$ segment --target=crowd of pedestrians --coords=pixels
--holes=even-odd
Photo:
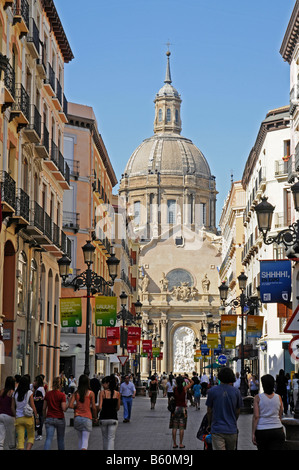
[[[7,449],[31,450],[36,440],[42,440],[45,433],[44,450],[50,450],[56,433],[58,450],[65,450],[65,413],[69,408],[74,412],[73,425],[78,440],[77,449],[87,450],[90,436],[94,426],[100,426],[104,450],[114,450],[121,406],[123,410],[123,423],[130,423],[133,404],[136,393],[136,380],[132,374],[123,375],[115,374],[100,379],[95,375],[91,380],[83,373],[77,381],[72,374],[67,380],[63,371],[59,377],[55,377],[50,387],[46,382],[44,376],[39,375],[31,382],[29,375],[11,377],[7,377],[3,388],[0,392],[0,450],[4,450],[4,441]],[[209,376],[204,373],[200,376],[195,372],[190,375],[184,374],[163,373],[160,377],[156,374],[151,375],[144,384],[150,400],[150,409],[154,410],[160,392],[170,413],[169,424],[172,435],[172,449],[185,449],[184,436],[188,420],[188,406],[193,407],[195,411],[200,410],[201,398],[205,398],[206,413],[198,433],[205,442],[207,449],[220,450],[237,450],[238,440],[238,429],[237,422],[243,402],[240,391],[240,376],[227,367],[221,367],[217,375]],[[253,401],[252,441],[258,450],[283,449],[285,435],[281,420],[283,416],[294,410],[298,395],[299,377],[297,373],[291,378],[282,369],[276,377],[266,374],[259,381],[256,375],[248,374],[245,380],[248,392]]]

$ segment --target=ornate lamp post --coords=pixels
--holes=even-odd
[[[228,287],[224,281],[219,287],[220,298],[224,306],[241,307],[241,359],[240,390],[242,397],[247,396],[247,387],[245,379],[244,356],[244,318],[245,314],[244,310],[245,306],[257,308],[260,300],[256,297],[247,298],[244,292],[246,288],[247,280],[247,276],[242,272],[238,277],[238,281],[241,292],[240,296],[226,303],[228,295]]]
[[[107,286],[111,287],[114,285],[114,281],[117,276],[117,269],[119,261],[113,253],[107,261],[108,268],[111,281],[107,281],[102,277],[95,273],[91,268],[95,248],[90,241],[87,241],[85,245],[82,247],[85,265],[87,265],[87,269],[76,277],[71,281],[66,281],[69,275],[69,271],[71,260],[65,254],[58,261],[60,277],[62,278],[62,285],[65,287],[73,287],[75,291],[82,288],[86,288],[87,292],[86,325],[85,361],[84,370],[84,375],[90,376],[89,359],[90,324],[90,314],[91,310],[90,303],[90,298],[94,293],[99,292],[103,293],[103,289]]]

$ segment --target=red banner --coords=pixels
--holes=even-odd
[[[136,353],[137,351],[137,345],[129,345],[128,343],[127,348],[127,352],[130,353]]]
[[[142,348],[143,352],[151,353],[152,351],[152,340],[143,340],[142,343]]]
[[[141,334],[141,328],[139,327],[128,327],[127,332],[128,333],[127,340],[127,345],[130,346],[134,345],[138,345],[140,344]]]
[[[108,345],[119,345],[120,343],[120,328],[118,327],[108,327],[106,328],[107,336],[107,341]]]

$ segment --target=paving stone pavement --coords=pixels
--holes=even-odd
[[[118,415],[119,423],[116,435],[115,446],[115,451],[127,451],[131,450],[140,451],[173,451],[172,444],[172,431],[169,427],[169,413],[167,409],[167,398],[163,398],[160,391],[155,410],[150,410],[150,400],[148,397],[138,396],[133,400],[133,405],[131,419],[131,423],[123,423],[123,409],[121,405]],[[196,434],[206,410],[205,403],[206,399],[201,397],[201,409],[197,410],[193,407],[188,407],[188,415],[187,428],[184,435],[184,442],[185,447],[184,451],[200,451],[205,449],[203,443],[196,438]],[[238,450],[257,450],[251,441],[251,432],[252,414],[243,414],[239,416],[238,425],[239,432],[238,445]],[[73,414],[73,410],[66,411],[66,421],[65,446],[66,450],[76,450],[78,441],[76,431],[70,424]],[[94,426],[90,437],[88,450],[102,450],[102,437],[100,427]],[[35,442],[32,450],[43,450],[46,432],[44,426],[43,431],[43,439]],[[57,450],[56,434],[52,446],[52,450]]]

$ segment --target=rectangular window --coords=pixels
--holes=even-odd
[[[136,201],[135,203],[134,201],[134,221],[135,225],[139,225],[140,223],[140,201]]]

